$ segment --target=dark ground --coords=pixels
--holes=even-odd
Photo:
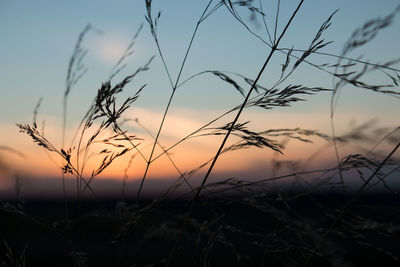
[[[397,258],[400,254],[400,197],[386,194],[370,195],[360,198],[329,231],[328,230],[349,198],[342,195],[325,194],[315,195],[302,196],[265,195],[241,197],[224,197],[224,199],[201,199],[194,210],[193,219],[189,221],[180,247],[170,266],[303,266],[310,253],[315,252],[308,266],[400,266],[400,262]],[[184,215],[191,202],[187,200],[166,200],[152,206],[150,201],[143,201],[138,205],[133,201],[120,202],[110,199],[77,202],[68,200],[68,220],[66,220],[64,200],[36,199],[20,201],[3,201],[0,211],[0,237],[4,242],[0,246],[3,263],[10,264],[5,266],[18,266],[11,261],[22,260],[24,254],[26,266],[89,266],[146,266],[150,264],[157,266],[165,266],[164,259],[168,258],[182,225]],[[11,260],[6,257],[12,253]]]

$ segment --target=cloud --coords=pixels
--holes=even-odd
[[[96,58],[102,62],[107,64],[112,65],[116,64],[121,57],[123,56],[131,41],[130,34],[124,34],[118,33],[110,34],[108,33],[101,36],[94,42],[90,45],[90,49],[93,53]],[[139,42],[135,42],[134,46],[132,49],[135,53],[134,57],[137,59],[138,55],[137,51],[142,51],[144,47]]]
[[[125,41],[121,40],[111,39],[113,40],[106,40],[100,43],[96,50],[96,55],[100,58],[108,63],[116,63],[121,56],[123,55],[127,45]]]
[[[165,121],[164,126],[162,131],[162,135],[169,138],[177,139],[182,138],[197,129],[204,125],[207,121],[192,117],[193,110],[180,109],[173,112],[169,113]],[[131,111],[127,112],[126,117],[133,119],[138,119],[140,123],[144,126],[155,136],[157,132],[162,119],[163,113],[158,111],[149,110],[147,109],[134,107]],[[130,121],[129,124],[137,127],[137,125],[134,121]],[[185,114],[186,116],[180,114]]]

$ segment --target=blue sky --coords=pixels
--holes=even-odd
[[[0,1],[0,3],[0,32],[2,37],[0,70],[2,74],[1,93],[2,91],[1,114],[9,114],[2,119],[12,123],[26,119],[23,115],[28,115],[40,96],[44,97],[42,112],[55,113],[63,91],[67,65],[78,34],[89,23],[104,31],[104,35],[89,34],[84,44],[90,50],[86,63],[90,71],[77,88],[80,96],[71,95],[77,102],[76,106],[85,105],[91,98],[111,68],[116,57],[106,60],[99,55],[98,47],[103,43],[112,45],[112,40],[122,48],[127,44],[140,24],[144,22],[145,5],[143,1]],[[264,60],[261,55],[266,51],[266,47],[246,32],[225,9],[222,8],[202,24],[191,53],[183,77],[208,69],[217,69],[233,71],[254,76]],[[338,54],[344,42],[356,26],[360,25],[368,19],[387,14],[396,6],[397,1],[314,1],[305,2],[282,44],[287,47],[306,48],[322,22],[336,9],[341,9],[334,18],[332,27],[326,32],[326,39],[336,41],[324,50]],[[161,44],[173,76],[175,76],[197,18],[208,1],[153,1],[154,10],[162,10],[159,29]],[[149,75],[148,85],[156,87],[148,90],[149,94],[159,97],[148,97],[155,106],[162,105],[168,93],[168,88],[161,89],[167,82],[158,57],[153,65],[153,70]],[[138,64],[142,64],[147,58],[156,53],[155,47],[146,25],[137,43],[136,52],[131,61],[130,70],[134,70]],[[390,58],[398,43],[397,24],[383,34],[382,39],[390,38],[390,42],[386,42],[383,50],[374,49],[373,45],[382,43],[376,41],[368,51],[368,56],[373,60],[384,60]],[[295,2],[282,1],[280,24],[281,28],[290,11],[294,8]],[[202,100],[206,100],[206,94],[197,95],[196,91],[219,93],[194,83],[189,90]],[[187,96],[177,100],[176,105],[204,107],[202,101],[189,102]],[[279,68],[270,68],[264,77],[275,76],[278,72]],[[210,101],[208,108],[220,108],[220,102]],[[239,100],[233,92],[226,103]],[[275,11],[267,12],[272,24]],[[275,66],[281,63],[283,58],[276,56]],[[220,97],[227,96],[226,91],[221,91]],[[264,3],[264,9],[271,7]],[[328,61],[333,62],[329,57]]]
[[[148,26],[145,21],[145,1],[22,1],[0,0],[0,80],[0,122],[3,140],[11,140],[2,145],[10,145],[22,150],[35,151],[25,146],[31,141],[17,131],[15,123],[31,122],[33,110],[39,98],[44,97],[39,113],[39,121],[45,120],[50,135],[59,143],[62,108],[62,96],[64,92],[66,71],[78,35],[88,23],[104,32],[100,35],[92,31],[85,38],[83,45],[89,52],[85,60],[88,72],[71,92],[68,110],[68,126],[73,127],[84,114],[100,86],[140,25],[144,22],[144,27],[136,42],[133,55],[128,59],[128,66],[115,81],[135,71],[138,66],[145,64],[152,55],[157,55],[149,71],[140,75],[130,86],[125,95],[130,94],[142,85],[148,84],[135,105],[141,111],[151,130],[155,131],[171,90]],[[266,58],[268,47],[246,31],[223,6],[201,24],[182,74],[182,80],[204,70],[220,70],[237,72],[254,79]],[[396,7],[399,1],[391,0],[378,1],[344,0],[330,1],[306,0],[281,43],[281,47],[306,49],[320,26],[335,10],[340,9],[332,21],[332,25],[324,34],[324,40],[335,41],[322,51],[340,55],[344,43],[354,30],[369,19],[386,15]],[[196,78],[178,90],[171,109],[172,123],[180,120],[190,127],[215,116],[240,103],[243,98],[234,89],[210,75]],[[197,19],[208,2],[204,0],[153,1],[154,14],[162,10],[158,31],[160,43],[173,79],[175,79]],[[398,124],[398,99],[348,87],[342,94],[338,106],[338,129],[345,129],[352,118],[360,123],[371,118],[378,118],[383,126]],[[329,93],[311,97],[309,101],[295,104],[291,109],[279,109],[269,112],[253,110],[243,118],[254,116],[258,126],[265,122],[274,122],[283,127],[285,120],[289,123],[298,122],[298,126],[312,126],[314,121],[315,127],[329,132]],[[380,63],[399,57],[398,49],[400,41],[398,16],[394,23],[364,49],[354,53],[353,57],[364,55],[363,59]],[[332,88],[332,77],[305,65],[299,68],[287,82]],[[259,82],[266,86],[272,85],[279,73],[286,56],[278,53],[274,58]],[[282,1],[278,27],[279,34],[298,1]],[[267,22],[272,30],[275,18],[276,1],[262,1],[267,17]],[[256,24],[248,20],[249,14],[245,8],[239,10],[253,30],[262,36],[266,36],[261,20]],[[336,59],[329,57],[311,56],[310,61],[336,63]],[[299,114],[304,114],[304,120],[298,118]],[[371,79],[382,79],[372,74]],[[170,125],[172,132],[175,125]]]

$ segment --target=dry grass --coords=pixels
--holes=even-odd
[[[80,34],[68,66],[63,106],[62,146],[58,147],[38,129],[37,118],[41,99],[35,108],[32,124],[18,124],[20,131],[28,135],[37,144],[62,161],[62,175],[73,175],[76,179],[76,200],[70,201],[65,196],[65,217],[54,219],[52,226],[25,211],[23,201],[16,204],[3,203],[1,211],[22,218],[65,241],[68,251],[67,255],[74,266],[92,266],[96,259],[88,247],[84,247],[75,236],[81,229],[98,230],[96,225],[113,221],[107,229],[113,238],[107,240],[114,266],[175,266],[182,263],[194,266],[218,266],[223,262],[235,266],[345,266],[356,262],[348,252],[360,247],[372,250],[387,259],[387,264],[399,264],[398,248],[389,246],[399,237],[400,222],[394,220],[388,222],[364,213],[356,204],[366,190],[381,183],[389,194],[398,195],[397,189],[386,182],[389,175],[398,175],[399,160],[393,156],[400,146],[397,126],[393,129],[374,129],[386,133],[382,140],[376,141],[368,153],[340,155],[338,148],[340,144],[351,144],[357,142],[371,142],[371,125],[367,124],[355,128],[347,134],[339,136],[335,130],[335,112],[341,90],[347,86],[398,98],[400,78],[397,60],[380,63],[350,57],[350,53],[366,45],[393,23],[400,7],[385,17],[371,20],[355,30],[338,55],[322,52],[332,43],[323,39],[335,18],[336,10],[322,23],[306,50],[280,47],[280,41],[285,38],[290,27],[296,27],[295,19],[304,1],[299,2],[288,21],[280,23],[280,0],[276,1],[277,7],[273,14],[266,14],[260,1],[208,1],[195,26],[174,79],[171,74],[158,35],[158,29],[161,11],[155,17],[152,0],[146,0],[146,20],[171,87],[170,94],[157,132],[154,136],[139,120],[123,117],[146,88],[146,84],[139,85],[131,96],[121,99],[121,93],[138,75],[150,69],[153,57],[131,74],[116,82],[126,64],[142,27],[141,25],[128,47],[102,84],[78,127],[70,145],[66,147],[65,132],[69,95],[86,71],[84,60],[87,50],[81,47],[88,32],[98,30],[89,25]],[[265,62],[253,79],[239,73],[216,70],[207,70],[182,78],[198,30],[218,9],[226,8],[239,23],[269,49]],[[198,77],[210,75],[229,85],[243,96],[244,100],[168,147],[159,142],[178,88]],[[253,181],[235,177],[215,182],[208,182],[216,162],[226,153],[239,153],[242,149],[254,148],[270,150],[283,154],[289,140],[310,143],[316,139],[324,140],[326,145],[322,150],[334,146],[336,153],[336,164],[328,168],[304,171],[300,168],[319,156],[318,152],[302,162],[274,161],[274,171],[269,176]],[[267,111],[277,108],[289,108],[293,104],[319,94],[331,94],[330,111],[331,133],[299,128],[252,130],[248,121],[241,122],[242,112],[253,107]],[[104,208],[101,213],[73,213],[74,209],[85,205],[81,198],[88,192],[97,202],[102,202],[91,185],[99,175],[121,157],[130,158],[129,164],[123,172],[122,195],[114,210]],[[222,140],[215,155],[192,170],[181,171],[170,152],[185,141],[206,136]],[[146,201],[141,195],[153,163],[165,155],[178,173],[176,182],[159,197]],[[289,83],[290,78],[304,64],[330,75],[334,81],[333,88]],[[140,158],[146,166],[134,202],[127,201],[126,183],[129,169],[134,158]],[[6,259],[1,266],[29,266],[29,245],[17,255],[4,240]],[[278,68],[281,72],[272,86],[263,86],[258,80],[270,68]],[[274,183],[288,179],[295,181],[295,190],[281,191],[268,188]],[[349,196],[346,178],[357,173],[363,184]],[[150,136],[139,136],[123,128],[126,121],[133,121]],[[374,154],[374,148],[382,142],[389,142],[393,148],[385,155]],[[388,83],[378,84],[367,82],[371,73],[384,75]],[[252,30],[251,21],[260,21],[266,33],[266,39]],[[337,63],[314,64],[311,55],[332,58]],[[272,55],[285,53],[284,61],[278,66],[269,65]],[[284,164],[292,166],[294,171],[290,174],[278,175],[278,171]],[[196,186],[191,179],[203,169],[205,174]],[[246,8],[250,14],[251,22],[242,18],[239,10]],[[345,194],[338,198],[326,192],[326,188]],[[273,16],[275,23],[269,26],[266,17]],[[227,123],[220,122],[232,114],[234,119]],[[89,162],[97,162],[97,167],[89,169]],[[310,216],[304,204],[314,208]],[[9,147],[0,148],[23,155]],[[183,193],[171,194],[184,187]],[[161,148],[160,154],[156,154],[157,146]],[[147,145],[151,153],[144,153]],[[141,254],[155,253],[148,257]],[[396,205],[390,210],[399,210]]]

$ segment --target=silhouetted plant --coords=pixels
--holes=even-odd
[[[184,245],[190,244],[194,256],[193,261],[199,266],[213,266],[213,252],[222,247],[230,251],[236,264],[249,264],[245,254],[250,251],[261,251],[260,262],[262,267],[270,261],[285,266],[308,266],[316,256],[326,264],[347,265],[347,260],[337,247],[341,238],[353,241],[360,245],[375,248],[398,262],[393,248],[375,247],[364,234],[369,230],[395,239],[400,229],[397,223],[381,223],[357,214],[350,209],[363,192],[380,184],[393,195],[398,192],[387,183],[387,177],[400,170],[399,160],[393,156],[400,146],[399,128],[373,128],[373,121],[352,128],[348,133],[337,135],[334,122],[336,105],[342,89],[347,85],[398,98],[400,79],[397,58],[380,64],[348,55],[371,41],[383,30],[392,24],[400,6],[387,16],[369,21],[354,31],[339,56],[322,51],[333,42],[323,39],[338,11],[334,11],[321,25],[306,49],[281,47],[280,42],[287,34],[287,28],[296,26],[294,20],[305,1],[300,0],[288,20],[280,26],[280,0],[276,1],[276,9],[271,16],[264,11],[261,0],[233,1],[207,1],[194,28],[175,78],[171,74],[159,36],[160,11],[154,16],[153,1],[145,0],[146,13],[145,18],[171,88],[169,96],[156,134],[152,134],[138,118],[126,118],[126,112],[135,102],[146,85],[140,86],[133,95],[120,100],[119,95],[138,74],[149,70],[153,57],[131,74],[116,83],[111,82],[127,67],[125,61],[133,52],[133,47],[142,28],[142,24],[124,52],[98,90],[93,102],[79,124],[69,147],[65,147],[65,130],[68,98],[70,91],[86,71],[83,62],[87,51],[81,47],[83,39],[89,30],[99,31],[89,25],[80,34],[68,66],[66,88],[63,100],[63,117],[62,144],[59,148],[37,129],[37,116],[41,101],[35,106],[32,124],[18,124],[20,131],[31,137],[34,142],[63,160],[62,173],[76,176],[76,191],[78,200],[87,189],[98,199],[90,184],[119,157],[130,157],[122,183],[122,200],[127,197],[126,186],[129,170],[135,158],[141,158],[146,166],[137,191],[135,205],[123,201],[117,204],[114,216],[119,222],[112,241],[121,245],[121,256],[127,239],[135,237],[137,251],[144,243],[162,239],[167,242],[165,255],[148,264],[173,266],[180,250],[186,251]],[[264,63],[253,79],[236,72],[217,70],[205,70],[182,79],[183,71],[188,63],[188,56],[192,49],[199,27],[218,10],[226,9],[248,32],[268,48]],[[214,77],[231,87],[243,97],[242,101],[168,147],[160,142],[165,123],[178,88],[206,75]],[[244,177],[232,177],[216,181],[209,181],[217,161],[225,154],[251,148],[263,149],[283,155],[290,140],[311,144],[315,139],[323,140],[326,144],[308,158],[296,161],[272,159],[274,170],[255,180],[249,180]],[[253,107],[267,112],[276,108],[288,108],[298,101],[306,101],[309,96],[331,93],[330,105],[331,135],[314,129],[290,128],[269,128],[261,130],[252,130],[250,121],[241,121],[243,112]],[[185,141],[212,136],[222,140],[213,156],[192,169],[181,171],[170,152]],[[154,162],[165,155],[179,175],[172,186],[148,204],[140,196],[148,178],[148,172]],[[322,193],[325,188],[347,190],[346,173],[356,173],[362,182],[359,189],[337,209],[314,199],[313,192]],[[301,84],[287,81],[301,66],[306,64],[334,78],[333,87]],[[337,164],[330,167],[310,170],[304,168],[323,151],[334,146]],[[284,54],[283,62],[278,67],[280,72],[271,86],[261,84],[260,78],[270,65],[272,56],[279,53]],[[292,206],[305,199],[317,207],[318,219],[302,216]],[[375,145],[364,153],[355,153],[343,156],[339,152],[339,146],[365,142]],[[76,266],[85,266],[91,260],[84,251],[74,249],[73,239],[69,236],[70,254]],[[259,221],[243,218],[234,221],[230,216],[237,207],[246,209],[254,216],[267,216]],[[269,189],[273,182],[290,180],[302,190],[284,191]],[[246,9],[250,15],[250,22],[264,27],[266,38],[252,30],[251,25],[241,17],[239,9]],[[132,121],[148,135],[149,140],[123,129],[124,122]],[[177,214],[165,208],[172,202],[171,197],[185,200],[188,204]],[[372,72],[382,75],[389,83],[376,84],[365,78]],[[387,155],[375,153],[375,148],[383,142],[388,143],[393,147]],[[337,63],[313,63],[311,55],[333,58]],[[206,172],[198,185],[192,182],[192,177],[204,168]],[[6,204],[0,209],[25,216],[21,210]],[[277,172],[283,165],[290,166],[293,172],[282,174]],[[235,198],[227,199],[223,195],[233,191],[240,193]],[[88,162],[97,162],[97,167],[88,171]],[[235,117],[227,122],[220,122],[232,113]],[[272,16],[274,24],[268,25],[266,18]],[[146,146],[150,147],[149,156],[142,151]],[[209,216],[205,220],[197,212],[203,212]],[[382,139],[377,141],[376,136],[384,135]],[[155,155],[157,146],[162,151]],[[186,190],[176,193],[186,185]]]

